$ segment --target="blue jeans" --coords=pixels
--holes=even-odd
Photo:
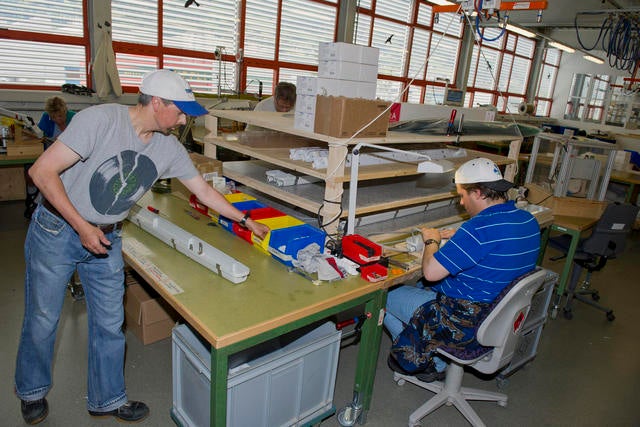
[[[95,256],[83,247],[77,234],[68,223],[39,206],[34,213],[29,227],[24,250],[26,266],[25,283],[25,311],[17,359],[15,377],[15,388],[17,396],[22,400],[31,401],[44,398],[52,386],[51,374],[56,333],[67,285],[76,267],[84,289],[88,322],[88,409],[94,411],[112,411],[127,402],[124,380],[124,364],[125,338],[122,328],[124,317],[123,305],[124,287],[124,263],[122,257],[121,231],[117,230],[105,235],[112,245],[108,256]]]
[[[392,340],[395,340],[409,322],[416,309],[426,303],[435,299],[437,293],[430,289],[413,286],[401,286],[389,292],[387,297],[386,312],[384,319],[384,325],[390,333]],[[442,372],[447,368],[447,363],[440,358],[436,356],[432,358],[438,372]]]

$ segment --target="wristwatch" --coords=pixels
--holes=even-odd
[[[440,242],[435,239],[428,239],[424,241],[424,245],[426,246],[430,245],[434,243],[438,246],[440,245]]]
[[[247,221],[250,217],[250,211],[247,211],[243,217],[238,223],[243,227],[246,228],[246,223]]]

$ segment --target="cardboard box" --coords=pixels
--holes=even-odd
[[[157,297],[155,298],[149,293],[154,291],[151,288],[145,289],[141,283],[133,283],[128,279],[129,284],[126,287],[124,300],[125,316],[125,325],[126,329],[132,332],[146,345],[169,337],[178,317],[177,313]]]
[[[223,166],[221,161],[196,153],[189,153],[192,161],[199,173],[202,174],[204,179],[209,181],[208,176],[216,176],[223,177]],[[173,178],[171,181],[171,190],[173,193],[177,193],[183,196],[187,199],[191,196],[191,192],[185,187],[179,179]]]
[[[355,98],[324,96],[319,95],[317,99],[314,132],[338,138],[347,138],[353,136],[358,130],[381,114],[374,122],[359,133],[357,137],[383,137],[387,135],[390,114],[387,109],[391,102],[379,100],[370,100]]]

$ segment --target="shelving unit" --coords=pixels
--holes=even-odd
[[[458,166],[471,157],[479,156],[488,157],[500,165],[506,165],[505,177],[512,180],[515,173],[515,161],[518,156],[521,139],[513,136],[482,135],[442,136],[429,136],[398,132],[389,132],[387,137],[371,138],[343,139],[304,131],[293,128],[293,115],[269,112],[222,110],[211,110],[210,114],[218,118],[246,123],[293,136],[290,147],[278,137],[276,146],[270,146],[268,136],[260,143],[243,143],[235,139],[217,135],[213,132],[204,137],[205,154],[214,157],[216,147],[222,147],[252,157],[247,161],[225,162],[223,166],[225,176],[275,198],[321,216],[323,223],[331,222],[327,229],[331,234],[337,230],[337,218],[346,218],[348,202],[343,194],[350,178],[350,169],[344,165],[350,147],[362,141],[380,145],[403,144],[419,144],[420,149],[445,147],[447,143],[490,140],[511,142],[508,157],[467,149],[468,157],[448,159]],[[358,173],[359,189],[356,215],[362,215],[442,201],[457,197],[453,184],[438,188],[416,188],[415,181],[418,176],[417,162],[398,162],[380,165],[361,165]],[[267,183],[265,174],[267,170],[280,168],[299,174],[319,178],[321,182],[287,187],[278,187]],[[328,149],[328,166],[324,169],[314,169],[308,162],[290,160],[288,148],[314,146]],[[208,130],[215,131],[217,125],[214,120],[208,120]]]
[[[526,184],[534,182],[534,175],[537,163],[544,164],[551,160],[550,167],[552,175],[559,165],[560,166],[554,190],[554,197],[567,197],[567,189],[570,181],[576,173],[574,166],[581,155],[588,153],[595,153],[601,159],[591,159],[592,170],[590,171],[589,190],[586,197],[589,199],[602,201],[605,197],[607,188],[615,159],[617,149],[616,145],[592,139],[579,137],[569,137],[556,134],[540,133],[535,137],[525,179]],[[553,153],[540,153],[541,145],[544,141],[554,147]]]

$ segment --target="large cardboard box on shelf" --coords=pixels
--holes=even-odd
[[[389,120],[389,110],[385,111],[389,106],[390,102],[379,100],[369,100],[357,98],[326,96],[319,95],[317,99],[314,132],[338,138],[348,138],[365,125],[375,119],[376,120],[363,130],[357,137],[383,137],[387,135]],[[384,112],[381,117],[375,118]]]
[[[223,167],[221,161],[196,153],[189,153],[192,161],[199,173],[207,180],[207,177],[212,176],[223,177]],[[171,179],[171,191],[185,197],[187,199],[191,196],[191,192],[176,178]]]
[[[167,338],[171,336],[171,332],[179,316],[171,307],[167,305],[143,282],[139,281],[134,274],[129,272],[126,276],[126,285],[124,301],[125,317],[125,328],[133,333],[146,345]]]
[[[588,199],[573,197],[557,197],[552,195],[552,193],[537,184],[530,183],[525,185],[529,191],[527,199],[530,203],[550,208],[554,216],[568,216],[599,219],[609,202],[604,201],[588,200]]]

